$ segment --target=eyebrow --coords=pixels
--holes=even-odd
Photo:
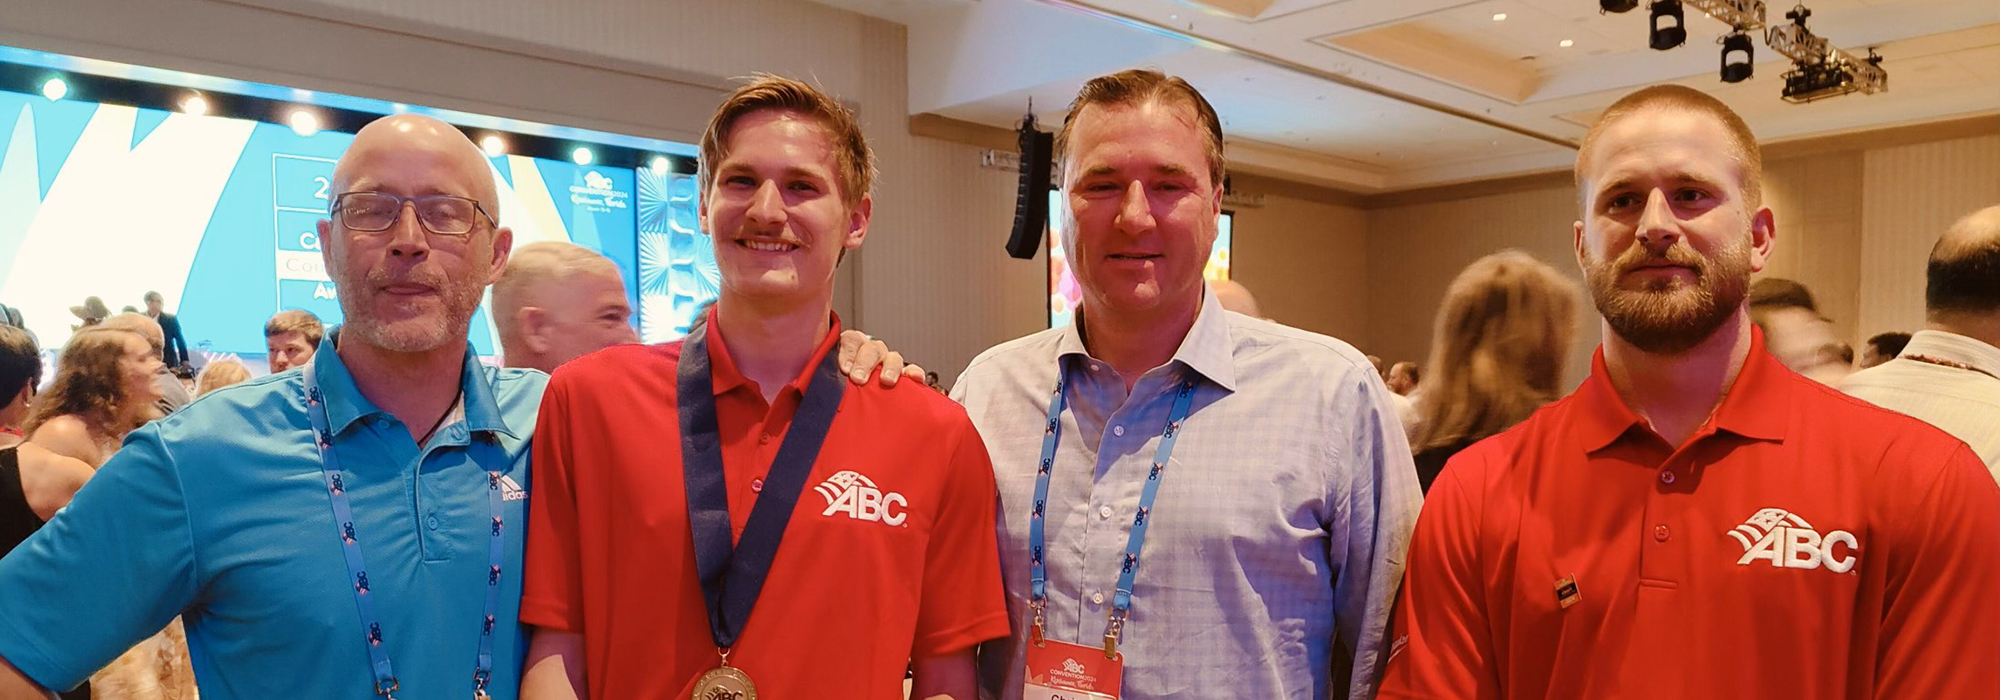
[[[1723,185],[1714,178],[1697,174],[1689,170],[1680,169],[1672,171],[1664,180],[1668,182],[1690,182],[1718,188]],[[1596,194],[1600,195],[1624,189],[1635,189],[1641,178],[1635,175],[1628,175],[1609,181],[1603,186],[1597,189]]]
[[[1192,170],[1176,164],[1161,164],[1151,167],[1153,174],[1174,177],[1190,177],[1194,174]],[[1098,165],[1087,169],[1080,173],[1079,178],[1084,178],[1116,174],[1118,169],[1109,165]]]

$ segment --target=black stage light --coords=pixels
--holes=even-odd
[[[1053,134],[1039,131],[1032,111],[1025,118],[1018,133],[1018,141],[1021,152],[1016,214],[1005,249],[1012,258],[1032,259],[1040,248],[1044,230],[1047,226],[1049,197],[1052,177]]]
[[[1650,5],[1651,19],[1651,29],[1649,39],[1649,46],[1656,50],[1668,50],[1683,44],[1686,38],[1683,7],[1679,0],[1657,0]],[[1672,26],[1662,26],[1662,18],[1672,18]]]
[[[1720,76],[1725,83],[1737,83],[1749,79],[1753,74],[1754,46],[1749,36],[1739,31],[1724,37],[1721,41],[1722,46]],[[1733,63],[1732,54],[1740,54]]]
[[[1602,12],[1609,13],[1622,13],[1630,11],[1636,8],[1639,0],[1600,0],[1600,7]]]

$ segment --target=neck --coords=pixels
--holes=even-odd
[[[1200,309],[1201,293],[1198,286],[1193,297],[1174,303],[1167,303],[1141,313],[1119,313],[1103,309],[1086,297],[1080,312],[1085,346],[1090,355],[1109,363],[1124,380],[1128,393],[1142,374],[1168,363],[1191,330]]]
[[[1988,314],[1984,316],[1965,314],[1931,314],[1927,324],[1927,329],[1955,334],[1971,338],[1996,347],[2000,347],[2000,314]]]
[[[513,338],[502,337],[501,346],[501,358],[503,366],[509,368],[535,369],[547,373],[553,373],[555,367],[549,356],[529,350],[525,340]]]
[[[717,301],[716,320],[730,357],[744,376],[757,384],[766,401],[773,401],[782,388],[800,375],[831,328],[831,310],[830,297],[795,303],[770,302],[725,295]]]
[[[120,437],[146,422],[154,408],[153,404],[146,402],[130,402],[130,405],[120,405],[116,415],[112,416],[112,424],[103,428],[114,437]]]
[[[1694,347],[1676,354],[1656,354],[1637,348],[1616,335],[1607,323],[1604,328],[1605,359],[1610,378],[1621,399],[1662,437],[1678,448],[1715,412],[1747,360],[1752,338],[1747,312],[1740,308],[1724,325]]]
[[[425,436],[419,434],[438,422],[458,398],[461,388],[464,356],[468,344],[462,338],[430,350],[410,353],[393,351],[369,344],[358,337],[346,337],[344,333],[336,345],[336,351],[360,392],[371,403],[395,416],[420,443]]]

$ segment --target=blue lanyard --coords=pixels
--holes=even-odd
[[[391,700],[399,685],[388,656],[346,490],[332,441],[333,436],[322,393],[312,363],[303,368],[308,414],[313,426],[338,536],[343,544],[343,551],[363,629],[374,681],[375,693]],[[479,700],[489,698],[486,689],[491,676],[493,637],[504,553],[504,507],[500,471],[487,471],[490,520],[489,555],[485,605],[473,681],[473,696]]]
[[[1125,551],[1104,639],[1105,656],[1114,658],[1123,623],[1129,613],[1136,572],[1162,475],[1175,447],[1181,426],[1189,413],[1195,383],[1183,380],[1180,385],[1142,492]],[[1046,607],[1046,578],[1044,524],[1052,468],[1061,432],[1060,416],[1066,405],[1066,375],[1059,375],[1048,412],[1029,526],[1031,577],[1031,606],[1034,612],[1031,640],[1039,646],[1044,638],[1044,611]]]

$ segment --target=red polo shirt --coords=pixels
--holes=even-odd
[[[1767,352],[1758,333],[1743,370],[1713,417],[1677,450],[1625,406],[1609,381],[1601,349],[1585,385],[1510,431],[1477,444],[1450,462],[1430,492],[1413,537],[1396,624],[1397,636],[1380,697],[1436,699],[1771,698],[1815,700],[2000,698],[2000,489],[1968,447],[1928,424],[1855,400],[1789,371]],[[1557,583],[1574,577],[1573,604],[1561,603]]]
[[[891,389],[850,385],[786,530],[766,583],[729,661],[753,678],[761,697],[901,699],[907,660],[959,651],[1009,633],[1000,579],[995,530],[996,485],[984,446],[961,407],[919,383],[904,382]],[[566,364],[550,382],[536,428],[522,623],[583,634],[591,698],[688,698],[694,679],[719,665],[692,554],[681,459],[676,392],[681,343],[611,348]],[[739,372],[713,322],[708,332],[730,514],[739,538],[815,366],[838,344],[838,320],[804,371],[767,406],[758,387]]]

